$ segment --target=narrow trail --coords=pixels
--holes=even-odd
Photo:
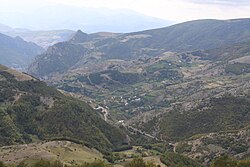
[[[103,113],[104,119],[107,123],[107,117],[109,113],[108,109],[101,106],[96,107],[98,108],[94,108],[95,110],[100,112],[102,115]]]
[[[155,140],[158,141],[164,141],[160,139],[145,132],[139,129],[135,128],[128,124],[125,124],[123,121],[122,125],[126,128],[131,131],[136,132],[142,135]],[[99,105],[98,107],[94,108],[97,112],[98,111],[104,116],[104,120],[107,122],[107,117],[109,113],[109,111],[107,107],[106,108]]]
[[[159,139],[158,138],[151,135],[139,129],[133,127],[129,125],[124,125],[126,124],[122,125],[127,128],[129,130],[133,129],[131,130],[138,133],[140,133],[140,134],[153,139],[157,141],[161,141],[163,140]]]

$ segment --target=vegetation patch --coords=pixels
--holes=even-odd
[[[173,153],[165,153],[165,154],[161,156],[161,160],[166,166],[177,167],[183,166],[188,167],[202,167],[202,165],[197,162],[196,161],[189,158],[185,156],[179,154]]]

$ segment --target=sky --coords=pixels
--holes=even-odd
[[[12,18],[21,14],[27,14],[32,15],[32,12],[36,11],[44,7],[48,6],[63,5],[75,7],[107,8],[108,9],[127,9],[144,14],[145,15],[154,17],[178,23],[191,20],[204,19],[225,19],[242,18],[246,18],[250,17],[250,0],[0,0],[0,23],[2,22],[1,18],[6,18],[4,19]],[[45,17],[49,17],[49,13],[45,13]]]

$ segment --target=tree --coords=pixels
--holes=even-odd
[[[237,167],[237,160],[236,160],[232,158],[227,155],[223,156],[222,156],[218,158],[213,161],[211,167]]]
[[[137,159],[133,159],[130,163],[125,166],[126,167],[146,167],[146,165],[142,158],[135,158]]]
[[[112,167],[112,166],[107,164],[103,161],[98,160],[92,163],[86,163],[80,166],[81,167]]]
[[[26,162],[23,161],[21,162],[16,166],[19,167],[27,167],[28,165],[24,163]]]
[[[240,160],[237,166],[238,167],[249,167],[250,165],[250,160],[242,160],[241,162]]]
[[[3,162],[0,161],[0,167],[6,167]]]
[[[125,166],[126,167],[157,167],[157,165],[152,162],[149,162],[145,163],[142,158],[136,158],[134,159],[130,162],[130,163]]]

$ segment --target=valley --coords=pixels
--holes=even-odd
[[[156,165],[165,166],[212,166],[216,159],[227,155],[242,163],[247,163],[250,156],[250,66],[250,19],[236,19],[232,20],[200,20],[187,22],[163,28],[129,33],[98,33],[88,34],[78,30],[69,40],[52,45],[44,52],[38,55],[34,61],[30,64],[25,73],[21,73],[4,66],[0,66],[0,112],[1,116],[0,125],[0,161],[19,164],[28,155],[31,162],[37,157],[49,160],[57,160],[69,165],[83,164],[85,162],[94,162],[99,159],[119,167],[133,162],[137,158],[141,158],[146,162],[155,161]]]

